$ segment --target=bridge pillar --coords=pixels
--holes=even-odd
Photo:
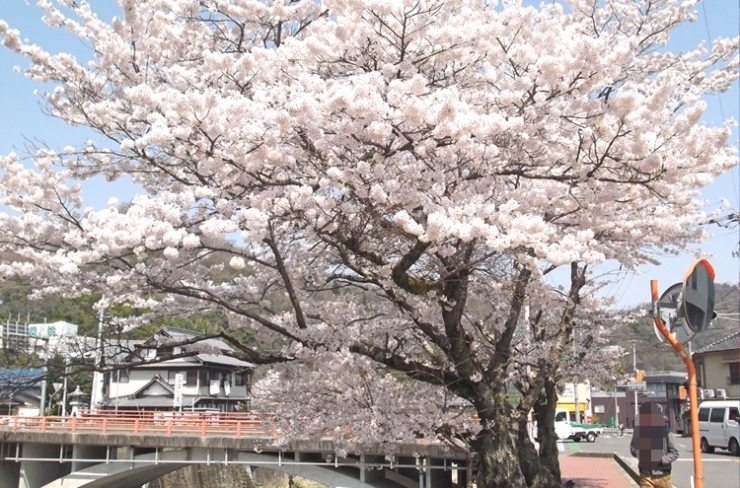
[[[72,453],[72,462],[71,471],[74,472],[81,470],[85,468],[105,461],[106,457],[107,449],[105,446],[99,446],[77,445],[77,444],[73,446]],[[83,462],[82,459],[90,460],[94,459],[100,461],[95,461]],[[111,454],[115,457],[115,451]]]
[[[396,458],[397,466],[390,470],[386,470],[385,477],[401,485],[406,488],[423,488],[424,480],[422,472],[423,466],[418,463],[418,458],[411,456],[400,456]]]
[[[419,483],[419,468],[423,467],[420,462],[422,460],[412,456],[398,456],[398,463],[400,467],[396,471],[397,473],[411,480],[415,484]]]
[[[373,468],[372,464],[376,463],[380,464],[384,462],[384,457],[380,456],[372,456],[363,454],[361,455],[360,482],[367,483],[384,478],[384,473],[383,469]],[[370,467],[365,466],[370,464]]]
[[[69,474],[70,467],[69,463],[52,463],[48,461],[60,458],[60,445],[54,444],[24,443],[22,446],[22,456],[25,458],[46,459],[37,461],[27,460],[21,461],[20,466],[20,476],[18,488],[39,488],[63,476]]]
[[[426,488],[453,488],[452,473],[453,472],[451,463],[442,459],[425,458],[425,463],[427,467],[426,472]]]
[[[0,464],[0,486],[10,488],[14,488],[19,486],[20,476],[20,464],[12,461],[2,461]]]
[[[20,474],[20,464],[12,460],[6,460],[1,462],[0,463],[0,487],[15,488],[19,486]],[[14,457],[16,450],[19,446],[15,444],[4,443],[0,445],[0,458],[4,459]]]

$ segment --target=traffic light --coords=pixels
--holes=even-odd
[[[636,376],[635,380],[639,382],[644,381],[645,371],[643,370],[637,370],[636,372]]]

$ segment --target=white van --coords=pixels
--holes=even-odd
[[[700,444],[702,452],[711,453],[717,448],[727,449],[734,456],[740,455],[740,400],[713,400],[700,403],[698,415],[699,422]]]

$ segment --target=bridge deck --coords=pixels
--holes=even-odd
[[[156,448],[183,448],[202,447],[278,453],[282,451],[334,453],[337,448],[333,435],[286,441],[280,437],[278,428],[271,415],[260,415],[252,413],[220,413],[153,411],[130,412],[122,411],[82,411],[79,416],[69,417],[50,416],[42,417],[0,417],[0,443],[53,443],[63,445],[83,444],[105,446],[124,446],[131,445]],[[420,439],[415,442],[405,443],[395,443],[391,446],[382,444],[350,447],[349,451],[376,455],[387,454],[389,449],[396,455],[424,456],[459,461],[467,461],[469,454],[437,439]],[[342,442],[343,452],[352,443],[351,436]]]

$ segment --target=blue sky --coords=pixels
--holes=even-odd
[[[13,66],[26,67],[25,60],[5,48],[0,48],[0,155],[14,151],[21,153],[28,140],[58,149],[68,145],[78,145],[92,136],[89,131],[70,127],[44,114],[42,100],[33,92],[51,88],[26,80],[22,74],[13,72]],[[685,50],[695,47],[703,40],[710,41],[719,37],[734,37],[740,35],[740,3],[736,0],[707,0],[696,8],[700,19],[677,30],[669,47],[672,51]],[[83,58],[87,47],[77,38],[49,28],[40,21],[42,12],[24,0],[2,0],[0,15],[12,28],[19,29],[23,38],[27,38],[52,52],[71,52]],[[670,258],[661,257],[662,266],[643,266],[640,275],[620,274],[621,279],[605,291],[618,297],[618,307],[632,306],[650,301],[650,279],[659,280],[661,293],[674,283],[681,281],[685,270],[695,257],[692,253]],[[731,254],[738,248],[739,230],[711,227],[714,238],[695,248],[703,256],[708,256],[717,271],[717,283],[737,283],[740,277],[740,261]],[[719,178],[702,192],[708,211],[718,208],[721,197],[727,199],[733,207],[740,208],[740,168]],[[84,185],[85,204],[98,208],[103,208],[110,197],[115,196],[124,201],[131,198],[137,190],[134,186],[124,181],[108,184],[100,180]],[[740,120],[740,90],[737,82],[729,92],[707,98],[708,109],[703,120],[712,125],[719,125],[723,119],[731,117]],[[112,0],[94,0],[94,5],[107,21],[119,10]],[[617,273],[617,266],[604,264],[597,273]],[[737,145],[739,140],[737,127],[732,135],[732,143]]]

